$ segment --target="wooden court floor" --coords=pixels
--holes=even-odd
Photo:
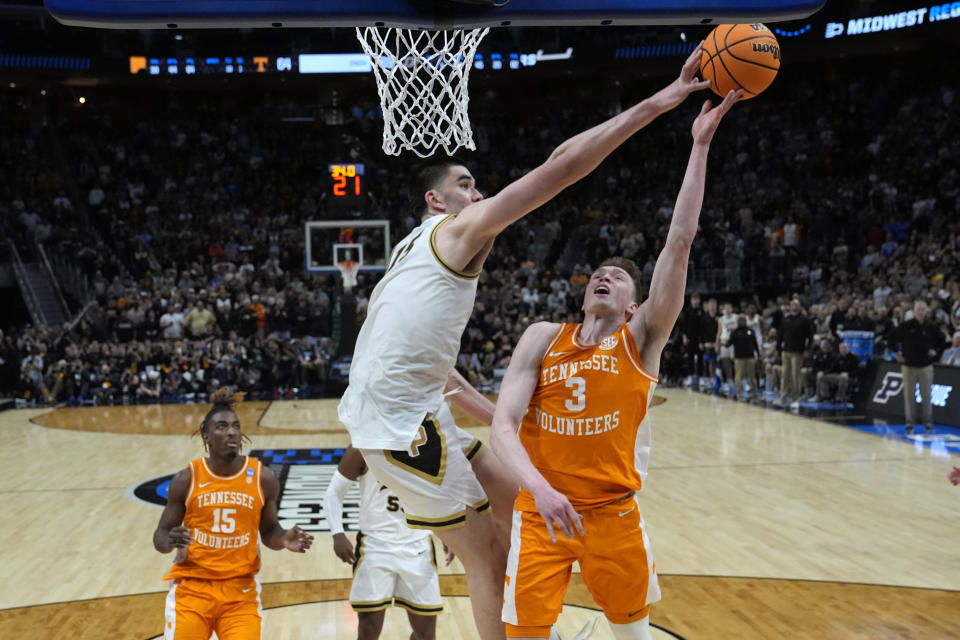
[[[949,485],[947,472],[960,461],[941,448],[921,447],[828,423],[679,390],[657,391],[666,401],[653,409],[654,445],[650,473],[641,499],[664,595],[651,614],[657,638],[700,640],[719,638],[960,639],[960,488]],[[195,432],[205,406],[153,406],[6,411],[0,414],[0,450],[5,466],[0,483],[6,513],[0,528],[2,555],[0,588],[0,639],[144,640],[162,635],[165,586],[161,579],[171,559],[152,550],[151,537],[161,510],[131,497],[131,487],[176,470],[203,453]],[[355,619],[347,602],[350,570],[334,557],[329,534],[320,534],[308,555],[263,550],[265,638],[355,638]],[[335,418],[336,400],[244,404],[240,417],[254,449],[337,448],[349,440]],[[438,618],[438,639],[475,639],[460,564],[440,569],[447,610]],[[566,638],[599,613],[576,574],[558,627]],[[402,613],[390,610],[382,639],[399,640],[410,636]],[[486,429],[461,422],[486,441]],[[612,638],[602,624],[594,639]]]

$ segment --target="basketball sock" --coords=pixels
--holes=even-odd
[[[616,624],[612,622],[609,623],[611,629],[616,640],[653,640],[650,634],[649,621],[649,616],[640,620],[626,624]]]

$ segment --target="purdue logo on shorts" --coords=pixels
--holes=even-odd
[[[445,437],[436,419],[429,414],[420,426],[416,436],[411,444],[410,451],[390,450],[384,452],[386,460],[435,484],[440,485],[445,474],[447,445]]]

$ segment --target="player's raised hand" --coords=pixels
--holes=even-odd
[[[740,89],[735,91],[731,90],[719,106],[713,108],[710,100],[706,100],[698,116],[692,126],[692,135],[695,143],[704,145],[709,144],[723,116],[728,112],[735,102],[741,99],[744,94],[744,90]]]
[[[542,490],[534,496],[539,513],[546,523],[547,530],[552,542],[557,542],[555,528],[559,529],[568,538],[573,538],[575,534],[586,535],[582,523],[582,516],[576,512],[566,496],[549,487]]]
[[[333,545],[335,555],[344,562],[351,565],[355,563],[356,559],[353,546],[345,534],[341,533],[333,535]]]
[[[297,525],[286,531],[283,537],[283,542],[284,546],[287,550],[300,553],[303,553],[312,546],[313,536],[301,530]]]
[[[168,535],[168,541],[170,545],[177,548],[186,549],[191,543],[193,539],[188,528],[182,525],[178,525],[171,528]]]
[[[681,103],[692,93],[710,87],[710,82],[697,79],[696,75],[699,68],[699,63],[702,49],[701,42],[694,50],[686,60],[678,77],[669,85],[658,93],[656,97],[660,100],[659,105],[663,111],[672,109]]]

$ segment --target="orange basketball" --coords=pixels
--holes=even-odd
[[[744,88],[743,100],[757,96],[771,84],[779,71],[781,52],[778,42],[774,35],[764,24],[751,24],[729,24],[719,25],[708,35],[703,44],[700,61],[700,72],[702,79],[710,81],[712,90],[723,98],[732,89]]]

